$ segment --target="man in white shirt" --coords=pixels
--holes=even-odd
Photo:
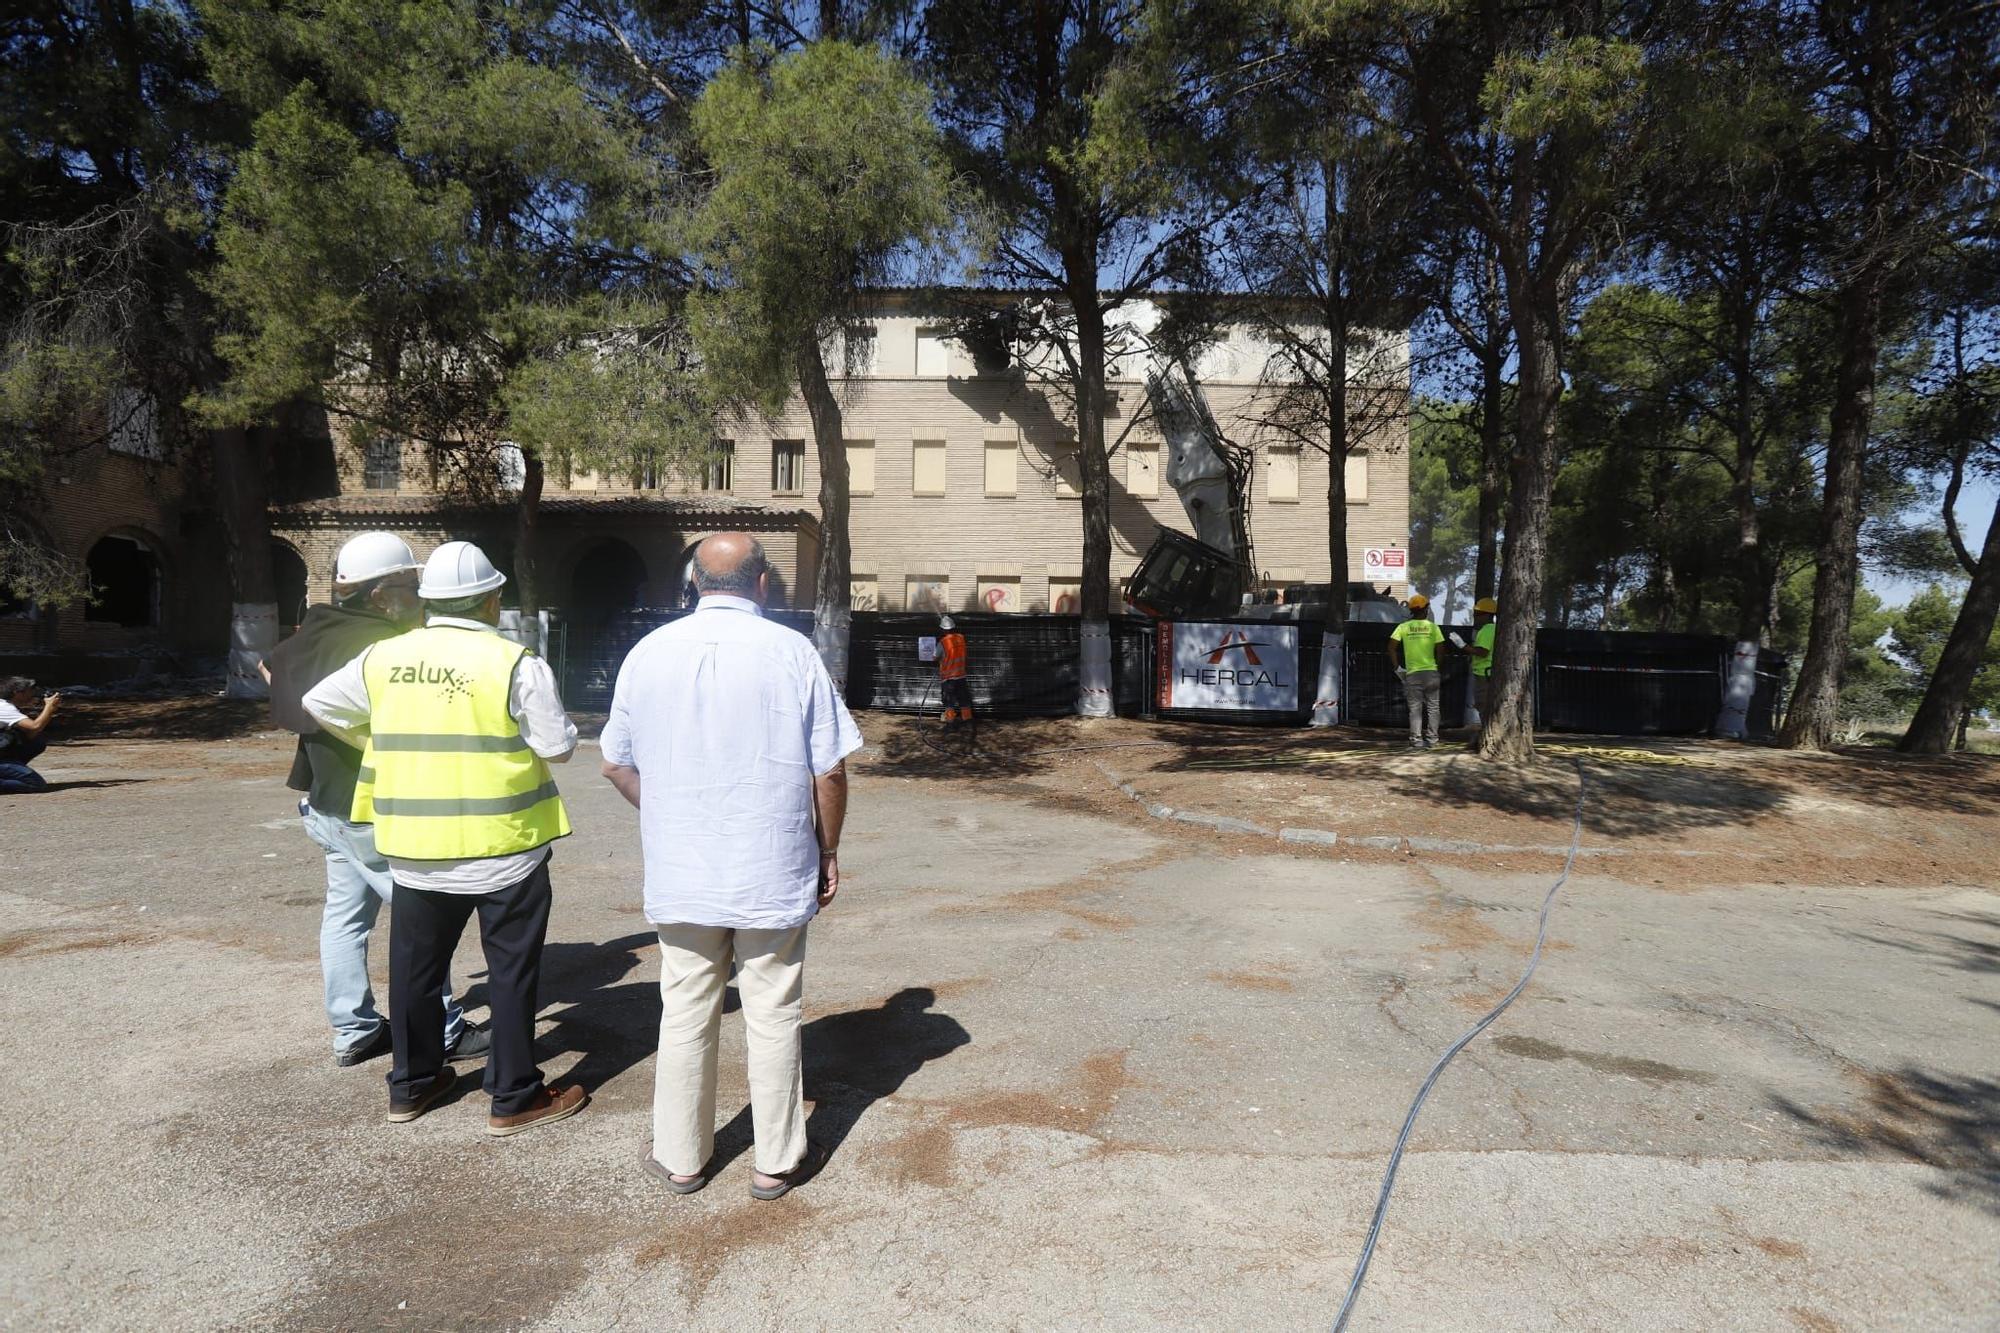
[[[641,1163],[676,1193],[691,1193],[706,1184],[715,1126],[716,1052],[725,983],[733,961],[745,1024],[755,1141],[752,1197],[777,1199],[816,1170],[824,1152],[806,1139],[799,1037],[806,925],[838,892],[838,845],[846,808],[845,758],[863,742],[810,641],[760,614],[768,593],[768,563],[760,544],[744,533],[721,533],[701,542],[692,568],[700,599],[697,610],[641,639],[622,664],[602,742],[605,775],[640,812],[646,917],[657,927],[662,953],[662,1020],[655,1089],[654,1138]]]
[[[46,790],[46,780],[28,764],[46,748],[44,733],[56,712],[60,699],[58,694],[49,694],[36,706],[34,680],[16,676],[0,680],[0,794],[28,794]]]
[[[402,1122],[422,1116],[454,1083],[444,1056],[442,1000],[450,959],[466,923],[476,912],[489,972],[490,1044],[484,1089],[493,1100],[487,1133],[502,1137],[575,1113],[588,1098],[580,1086],[545,1085],[532,1053],[540,968],[551,902],[548,862],[552,842],[570,829],[547,765],[567,761],[578,738],[545,661],[495,632],[504,577],[471,542],[447,542],[427,560],[418,592],[428,613],[425,628],[379,642],[307,692],[302,706],[322,726],[364,749],[351,818],[376,825],[376,844],[393,872],[390,1014],[394,1059],[390,1077],[390,1121]]]

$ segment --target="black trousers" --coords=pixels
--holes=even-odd
[[[491,1045],[483,1084],[497,1116],[524,1111],[544,1087],[532,1050],[540,970],[552,898],[547,859],[530,875],[510,887],[484,895],[432,892],[397,883],[391,901],[390,1023],[394,1060],[389,1076],[392,1100],[415,1100],[445,1066],[442,995],[447,986],[451,958],[469,918],[477,912],[487,969]]]

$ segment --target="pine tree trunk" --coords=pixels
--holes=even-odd
[[[226,690],[231,698],[265,698],[269,692],[255,666],[278,642],[278,613],[271,561],[266,464],[269,440],[264,432],[225,427],[209,433],[215,489],[227,541],[232,607]]]
[[[819,495],[821,543],[814,590],[814,643],[838,691],[845,695],[851,634],[851,548],[849,527],[850,485],[843,417],[839,401],[831,387],[818,337],[808,334],[795,350],[795,368],[813,428],[820,475]]]
[[[1495,357],[1482,364],[1480,441],[1481,464],[1478,488],[1478,539],[1473,592],[1475,598],[1494,597],[1497,586],[1499,533],[1507,467],[1505,423],[1503,417],[1504,393],[1504,365]]]
[[[1831,743],[1838,721],[1839,691],[1846,663],[1854,594],[1858,582],[1863,473],[1875,393],[1882,291],[1881,278],[1872,265],[1840,292],[1839,357],[1828,445],[1812,613],[1805,656],[1777,744],[1788,749],[1824,749]]]
[[[1076,712],[1086,717],[1107,717],[1113,714],[1109,647],[1110,531],[1110,482],[1103,413],[1105,374],[1105,329],[1093,284],[1072,293],[1077,329],[1078,375],[1075,391],[1083,533],[1080,686]]]
[[[1942,754],[1952,746],[1956,728],[1963,750],[1969,712],[1968,702],[1974,678],[1984,662],[1996,621],[2000,616],[2000,513],[1989,524],[1979,560],[1950,635],[1910,725],[1897,748],[1906,753]]]
[[[1334,633],[1343,633],[1348,613],[1348,582],[1351,575],[1348,528],[1346,470],[1348,423],[1348,387],[1344,371],[1348,334],[1343,321],[1329,326],[1330,343],[1329,374],[1324,397],[1328,432],[1327,535],[1330,573],[1326,624]]]
[[[1562,390],[1558,350],[1559,316],[1523,294],[1511,301],[1519,354],[1516,436],[1507,508],[1505,553],[1500,588],[1493,675],[1493,710],[1480,735],[1480,754],[1487,759],[1524,764],[1534,758],[1534,656],[1546,557],[1552,486],[1555,472],[1556,414]]]
[[[540,607],[537,569],[540,507],[545,485],[545,469],[542,459],[533,451],[523,449],[523,480],[517,503],[514,561],[514,575],[517,604],[524,624],[537,618]]]

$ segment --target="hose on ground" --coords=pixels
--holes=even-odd
[[[1578,852],[1586,791],[1586,777],[1581,761],[1575,761],[1578,786],[1569,847],[1561,872],[1543,898],[1534,948],[1526,968],[1511,990],[1491,1009],[1444,1051],[1420,1086],[1403,1123],[1388,1162],[1366,1239],[1334,1324],[1334,1333],[1343,1333],[1353,1312],[1381,1233],[1402,1157],[1421,1109],[1436,1082],[1450,1062],[1502,1014],[1524,990],[1536,970],[1542,954],[1553,903],[1570,876]]]

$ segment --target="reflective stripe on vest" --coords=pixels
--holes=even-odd
[[[352,820],[375,824],[377,848],[386,855],[415,861],[502,856],[530,850],[571,832],[567,816],[546,762],[529,748],[509,710],[514,671],[527,650],[496,634],[436,625],[370,647],[362,667],[370,698],[370,735],[357,780]]]

